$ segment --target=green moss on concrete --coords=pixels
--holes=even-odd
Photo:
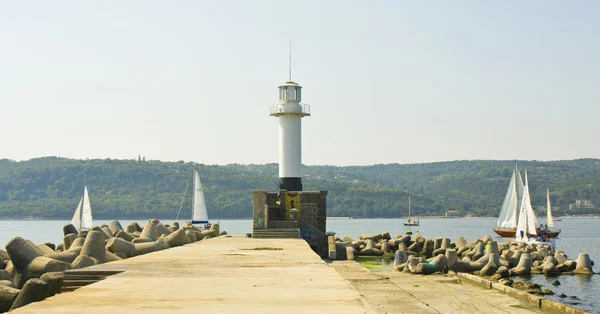
[[[356,256],[355,261],[359,262],[363,266],[369,269],[369,270],[378,272],[391,271],[392,269],[393,260],[388,259],[380,256]]]

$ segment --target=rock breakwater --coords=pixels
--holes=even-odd
[[[78,269],[133,257],[179,246],[219,236],[220,232],[218,224],[213,224],[209,230],[202,230],[187,222],[181,226],[176,222],[170,225],[164,225],[157,219],[151,219],[142,227],[134,222],[123,228],[119,222],[115,220],[109,223],[94,227],[85,231],[78,231],[73,225],[69,224],[63,227],[63,242],[57,245],[50,243],[45,243],[37,245],[30,241],[20,237],[13,238],[5,245],[6,251],[0,250],[0,313],[10,311],[33,302],[41,301],[60,292],[60,288],[64,277],[64,270]]]

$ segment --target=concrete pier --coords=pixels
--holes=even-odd
[[[86,271],[124,271],[96,283],[18,309],[10,313],[146,313],[288,313],[365,313],[365,309],[358,294],[347,281],[318,257],[302,239],[256,239],[241,237],[220,237],[107,264],[85,268]]]
[[[488,314],[497,313],[549,313],[542,311],[539,307],[496,290],[463,283],[458,276],[416,276],[409,273],[395,272],[373,272],[352,261],[337,261],[329,265],[337,269],[341,275],[352,284],[374,313],[484,313]]]
[[[100,274],[104,272],[114,274],[103,280],[18,309],[11,313],[191,313],[205,312],[220,313],[345,313],[451,313],[531,313],[540,311],[502,293],[469,286],[462,286],[457,279],[446,279],[442,282],[430,278],[396,273],[392,274],[371,272],[354,261],[329,264],[322,261],[303,239],[256,239],[239,236],[229,237],[224,236],[171,249],[86,268],[82,272]]]

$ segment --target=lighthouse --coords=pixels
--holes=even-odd
[[[270,111],[270,115],[278,118],[279,126],[279,190],[302,191],[301,172],[301,120],[303,117],[310,116],[310,105],[301,103],[301,94],[302,87],[291,80],[291,65],[290,68],[289,80],[278,87],[279,91],[279,103],[271,106]]]
[[[265,190],[253,190],[253,238],[302,238],[322,257],[329,257],[326,223],[327,212],[326,207],[328,190],[304,191],[301,179],[302,152],[301,147],[301,122],[303,117],[310,116],[310,105],[302,103],[302,87],[291,79],[291,50],[290,48],[290,67],[288,80],[279,86],[279,103],[270,106],[270,115],[277,118],[279,127],[279,192],[269,192]]]

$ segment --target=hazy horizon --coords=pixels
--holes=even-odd
[[[364,164],[359,165],[357,164],[340,165],[332,164],[308,164],[302,163],[303,166],[323,166],[346,167],[367,166],[371,166],[379,164],[391,164],[410,165],[451,162],[472,161],[507,161],[530,162],[555,162],[586,159],[600,159],[600,158],[588,157],[582,157],[580,158],[548,160],[538,160],[530,159],[532,160],[518,159],[466,159],[444,160],[424,162],[404,163],[400,163],[392,162],[388,163]],[[24,162],[35,159],[44,158],[52,158],[52,157],[83,161],[86,160],[104,160],[108,159],[125,161],[124,160],[136,161],[140,158],[145,158],[146,162],[154,161],[163,162],[176,162],[183,161],[186,163],[191,162],[208,165],[220,165],[224,166],[233,164],[246,165],[255,165],[276,164],[279,162],[257,163],[246,163],[234,162],[226,164],[216,164],[197,162],[190,160],[185,160],[181,159],[175,160],[164,160],[147,158],[143,155],[139,155],[134,158],[114,158],[106,157],[76,158],[61,156],[41,156],[28,159],[18,160],[7,158],[0,156],[0,160],[7,159],[18,162]]]
[[[23,160],[46,156],[60,156],[77,159],[129,159],[142,154],[147,160],[176,161],[182,160],[208,164],[262,164],[278,162],[278,119],[269,116],[269,106],[277,102],[277,86],[288,79],[288,44],[293,41],[293,80],[303,86],[303,102],[311,105],[312,116],[302,119],[303,165],[337,165],[410,164],[462,160],[565,160],[600,157],[600,146],[595,144],[600,133],[600,88],[600,40],[600,3],[593,1],[566,2],[562,1],[435,3],[385,1],[377,2],[341,1],[289,3],[274,1],[101,1],[60,1],[0,1],[0,128],[0,158]]]

